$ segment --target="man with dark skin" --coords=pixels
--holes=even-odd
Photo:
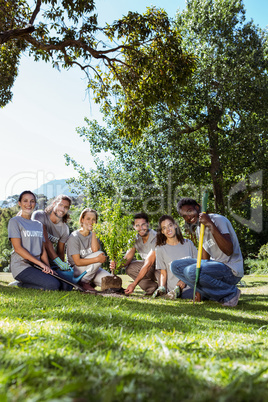
[[[241,292],[235,285],[240,281],[244,274],[243,265],[243,259],[236,234],[229,220],[221,215],[201,213],[200,205],[194,200],[190,198],[184,198],[178,202],[177,209],[179,213],[189,225],[197,225],[197,235],[199,235],[200,228],[199,225],[204,223],[205,229],[199,280],[197,286],[197,291],[206,299],[217,301],[224,306],[233,307],[237,305]],[[181,280],[191,287],[194,287],[196,270],[196,259],[185,259],[172,262],[171,267],[172,272]]]

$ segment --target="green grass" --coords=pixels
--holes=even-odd
[[[242,288],[242,295],[238,306],[231,309],[212,302],[205,302],[193,305],[190,301],[173,301],[143,297],[140,291],[133,297],[120,298],[96,296],[74,292],[47,292],[5,287],[10,280],[9,274],[1,274],[0,279],[0,386],[0,401],[64,401],[68,402],[99,401],[103,402],[118,401],[233,401],[268,401],[268,276],[245,276],[247,286]],[[124,277],[125,287],[129,279]]]

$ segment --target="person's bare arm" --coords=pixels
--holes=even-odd
[[[161,268],[160,281],[160,286],[162,286],[166,288],[167,280],[167,272],[166,270],[162,270]]]
[[[53,275],[53,271],[48,265],[41,261],[36,258],[29,253],[29,251],[24,248],[21,244],[21,239],[19,238],[12,238],[10,239],[13,246],[15,252],[18,254],[24,259],[34,263],[35,264],[39,266],[47,273],[52,273]]]
[[[58,257],[58,256],[55,250],[54,249],[53,245],[50,240],[49,240],[46,226],[43,223],[43,232],[45,240],[45,246],[48,256],[51,260],[53,260]]]
[[[144,277],[148,272],[153,264],[154,264],[156,256],[155,254],[155,250],[151,250],[144,262],[144,263],[138,275],[134,281],[134,282],[129,285],[125,291],[126,294],[131,294],[139,283]]]
[[[209,252],[208,254],[207,252],[203,247],[202,252],[202,257],[200,257],[204,260],[209,260],[210,258]]]
[[[199,221],[205,225],[211,232],[218,246],[223,253],[229,256],[233,253],[233,244],[229,233],[223,234],[220,232],[216,226],[211,220],[208,214],[202,212],[199,216]]]
[[[42,253],[40,258],[42,262],[44,262],[45,265],[49,266],[49,261],[47,253],[45,248],[45,244],[43,241]]]
[[[124,258],[126,261],[124,264],[125,266],[131,264],[129,263],[133,260],[136,250],[136,249],[137,248],[133,247],[127,251],[124,257]]]
[[[57,247],[57,254],[59,258],[63,261],[65,261],[65,243],[59,241]]]
[[[76,254],[72,255],[73,260],[76,266],[85,266],[100,262],[100,263],[104,263],[106,261],[106,257],[104,253],[102,253],[96,257],[88,258],[82,258],[81,259],[80,254]]]
[[[100,244],[96,236],[96,234],[97,233],[93,232],[92,233],[91,248],[93,253],[98,251],[100,248]]]

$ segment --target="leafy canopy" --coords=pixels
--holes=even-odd
[[[0,56],[4,63],[8,73],[9,81],[1,80],[2,94],[0,101],[1,106],[6,105],[11,98],[11,88],[15,79],[21,51],[28,51],[36,61],[40,59],[50,63],[57,68],[69,68],[77,65],[87,74],[89,90],[93,90],[95,101],[102,104],[106,112],[115,108],[117,118],[125,125],[121,134],[130,135],[134,138],[141,134],[143,128],[149,126],[152,120],[150,108],[160,101],[173,108],[180,100],[177,88],[184,84],[194,69],[195,61],[193,56],[182,51],[181,45],[182,41],[179,31],[170,21],[166,12],[162,9],[150,8],[143,14],[130,12],[117,21],[104,27],[98,26],[94,0],[61,1],[51,0],[36,0],[32,8],[32,3],[25,1],[0,0]],[[8,96],[3,95],[8,88]]]
[[[175,206],[178,197],[189,195],[198,199],[204,187],[212,189],[210,209],[228,215],[227,205],[229,193],[233,186],[243,180],[247,183],[246,190],[230,198],[230,205],[235,213],[249,220],[252,208],[261,203],[260,197],[254,201],[253,192],[262,189],[263,231],[258,235],[246,226],[236,225],[246,253],[257,250],[267,237],[267,168],[268,146],[267,130],[268,116],[268,83],[267,32],[256,27],[252,21],[245,22],[245,11],[242,1],[234,0],[191,0],[184,11],[177,16],[177,25],[183,37],[183,52],[197,55],[197,67],[185,86],[179,88],[181,102],[171,110],[165,103],[160,102],[152,108],[153,124],[143,132],[140,140],[134,147],[130,137],[121,138],[120,134],[124,128],[122,123],[117,117],[116,110],[105,114],[107,126],[103,128],[95,122],[87,121],[88,125],[77,130],[80,136],[90,143],[92,152],[110,151],[115,159],[106,165],[96,159],[97,169],[88,173],[80,167],[70,158],[68,159],[81,174],[79,180],[87,184],[93,197],[97,197],[100,189],[107,194],[118,193],[124,200],[124,204],[129,211],[136,211],[147,208],[146,213],[175,213]],[[260,170],[263,175],[263,184],[253,189],[248,178]],[[153,197],[157,197],[154,203],[150,201]]]

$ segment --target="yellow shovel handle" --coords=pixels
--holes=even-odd
[[[204,224],[201,224],[200,229],[199,243],[198,250],[197,261],[196,268],[200,268],[201,266],[202,253],[203,245],[204,232],[205,228]]]

